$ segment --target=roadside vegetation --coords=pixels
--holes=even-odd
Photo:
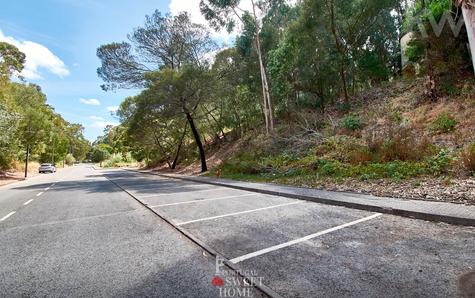
[[[24,83],[19,75],[25,65],[25,55],[12,45],[0,41],[0,177],[7,177],[7,172],[12,173],[24,170],[27,152],[29,152],[29,170],[38,170],[36,164],[46,162],[50,163],[54,161],[57,165],[72,164],[76,160],[83,160],[89,150],[90,145],[83,135],[84,128],[79,124],[73,124],[68,122],[57,113],[47,103],[47,99],[40,86]]]
[[[437,33],[431,24],[432,18],[439,22],[447,11],[458,17],[457,11],[460,1],[444,0],[418,0],[413,2],[394,0],[339,1],[303,0],[292,6],[285,1],[256,1],[248,12],[240,8],[240,1],[203,0],[200,5],[202,13],[213,30],[238,28],[240,33],[231,48],[218,45],[207,27],[193,23],[186,13],[175,16],[164,15],[157,11],[146,17],[145,23],[131,32],[126,42],[114,42],[99,47],[97,54],[102,63],[97,72],[104,82],[103,89],[107,91],[123,88],[140,88],[142,92],[123,101],[117,114],[122,125],[108,128],[94,147],[109,146],[104,154],[108,164],[117,165],[134,160],[153,168],[208,173],[208,175],[256,181],[268,181],[327,188],[329,182],[345,186],[346,180],[369,184],[378,181],[403,184],[409,181],[414,189],[419,182],[413,179],[443,179],[448,186],[453,179],[468,179],[474,172],[475,125],[474,78],[465,28],[457,36],[447,24]],[[402,49],[400,39],[410,33],[409,41]],[[473,193],[462,191],[466,198]],[[427,34],[420,33],[422,27]]]

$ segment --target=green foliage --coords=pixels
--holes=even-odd
[[[95,147],[92,152],[92,161],[96,163],[101,163],[110,157],[110,153],[106,150],[99,147]]]
[[[447,133],[455,130],[456,127],[458,123],[455,118],[451,115],[447,113],[444,113],[440,115],[430,124],[429,129],[434,132],[441,133]]]
[[[201,0],[199,8],[213,29],[236,28],[236,20],[241,21],[240,32],[233,46],[217,52],[211,66],[204,59],[213,47],[209,33],[204,27],[192,23],[186,14],[173,17],[156,12],[146,18],[145,24],[132,32],[128,42],[105,45],[97,50],[102,63],[98,73],[105,83],[104,89],[140,87],[141,94],[124,99],[119,111],[121,126],[107,128],[95,144],[113,155],[108,163],[117,165],[119,154],[124,161],[128,154],[154,165],[166,163],[173,169],[177,163],[186,164],[200,158],[205,164],[205,150],[215,149],[222,144],[246,135],[259,135],[264,122],[266,90],[265,78],[268,74],[273,110],[279,117],[275,138],[299,125],[308,132],[301,137],[306,140],[308,135],[322,135],[307,152],[289,149],[252,146],[252,154],[240,154],[224,164],[222,170],[232,175],[257,176],[264,179],[310,175],[329,177],[356,177],[361,179],[398,178],[441,173],[449,168],[443,155],[434,148],[427,139],[418,139],[410,128],[405,127],[401,111],[390,115],[392,127],[387,131],[376,131],[368,137],[364,122],[357,114],[349,114],[339,123],[326,123],[326,110],[350,112],[355,104],[351,99],[353,94],[394,79],[399,75],[401,67],[399,37],[403,20],[416,23],[418,17],[429,20],[417,0],[410,9],[397,0],[302,0],[292,7],[282,0],[254,2],[260,13],[239,9],[240,0]],[[465,59],[461,39],[453,40],[445,27],[442,40],[435,40],[433,34],[426,40],[416,33],[406,52],[412,62],[421,63],[428,57],[434,59],[433,66],[441,76],[450,77],[453,65],[463,69]],[[450,0],[425,1],[430,12],[439,19]],[[447,118],[434,125],[437,131],[452,131],[456,125]],[[365,135],[362,139],[347,137],[328,137],[336,132],[338,124],[352,135]],[[316,119],[297,119],[302,113],[317,114]],[[452,94],[454,90],[443,87],[445,93]],[[422,65],[422,73],[428,69]]]
[[[465,75],[465,71],[472,71],[470,67],[471,63],[470,54],[466,46],[468,36],[465,29],[459,33],[453,32],[451,26],[445,22],[453,22],[453,19],[447,20],[444,16],[452,18],[457,14],[458,8],[454,7],[457,1],[447,0],[431,0],[433,1],[415,1],[411,8],[407,11],[403,28],[404,33],[412,32],[412,38],[406,50],[406,54],[410,62],[420,65],[420,74],[429,76],[435,85],[429,84],[427,93],[431,94],[435,91],[436,95],[441,92],[451,94],[454,90],[448,89],[440,83],[451,82],[459,75]],[[425,8],[422,6],[422,2],[425,2]]]
[[[0,42],[0,81],[3,80],[8,79],[15,73],[20,74],[24,67],[25,59],[25,54],[21,52],[14,46],[8,43],[4,42]]]
[[[17,75],[22,71],[25,60],[25,56],[12,45],[0,42],[0,170],[8,170],[12,165],[24,160],[27,146],[30,150],[30,160],[43,161],[51,161],[53,149],[55,153],[55,160],[63,160],[70,151],[75,152],[75,156],[84,156],[89,149],[89,142],[84,139],[82,125],[68,123],[59,114],[55,113],[53,108],[46,104],[46,96],[38,85],[10,81],[10,76]]]
[[[363,127],[363,123],[360,117],[356,115],[349,115],[344,118],[343,119],[341,124],[344,128],[349,130],[351,131],[355,131],[360,129]]]
[[[452,162],[453,162],[454,158],[450,153],[450,152],[444,149],[441,149],[438,154],[428,160],[427,162],[429,166],[431,171],[435,174],[438,175],[447,173]]]
[[[117,154],[112,154],[103,164],[104,167],[117,167],[123,160],[121,155]]]
[[[65,158],[65,163],[69,166],[75,165],[73,164],[77,161],[76,160],[72,154],[67,154]]]

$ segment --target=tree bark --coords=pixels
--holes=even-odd
[[[175,157],[172,164],[171,169],[175,170],[178,163],[178,160],[179,156],[186,133],[187,129],[187,125],[185,125],[184,130],[182,135],[176,152]]]
[[[186,112],[186,116],[193,134],[196,144],[199,150],[200,157],[201,163],[201,172],[205,172],[208,170],[206,162],[206,158],[204,149],[199,134],[195,125],[194,120],[190,112]]]
[[[30,146],[28,143],[26,149],[25,167],[25,178],[27,178],[28,174],[28,166],[30,151]]]
[[[344,66],[344,59],[345,53],[343,47],[343,46],[340,41],[337,34],[335,21],[334,6],[334,1],[332,0],[330,3],[331,25],[331,30],[334,37],[336,46],[339,54],[339,72],[340,78],[342,85],[344,96],[345,103],[349,103],[349,98],[348,94],[346,78]]]
[[[274,123],[272,107],[272,103],[270,95],[267,77],[263,61],[262,53],[259,34],[260,33],[259,26],[257,19],[257,16],[255,10],[255,4],[253,0],[251,1],[253,8],[254,20],[256,28],[256,32],[255,33],[256,37],[255,43],[256,41],[256,49],[258,56],[261,79],[263,94],[263,104],[264,113],[266,124],[266,129],[268,134],[274,131]]]

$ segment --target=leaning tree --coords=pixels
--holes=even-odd
[[[156,109],[162,109],[174,117],[183,116],[189,125],[199,151],[202,165],[202,171],[207,171],[204,148],[199,134],[194,115],[203,96],[202,88],[196,88],[193,79],[187,75],[191,73],[199,75],[195,70],[207,70],[206,59],[208,54],[217,48],[206,27],[191,22],[188,14],[182,13],[177,16],[162,15],[158,10],[152,15],[146,17],[145,25],[134,30],[132,34],[128,35],[129,42],[113,43],[101,46],[96,52],[102,64],[97,73],[106,83],[101,87],[105,90],[113,90],[119,88],[146,88],[147,97],[156,96]],[[188,87],[183,94],[175,96],[176,87]],[[189,77],[189,81],[184,81],[179,78]],[[185,126],[182,134],[187,134]]]

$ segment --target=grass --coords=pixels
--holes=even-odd
[[[444,113],[440,115],[430,124],[429,129],[430,130],[437,133],[446,133],[454,131],[458,123],[452,115],[445,113]]]
[[[337,148],[332,148],[332,154],[323,157],[317,149],[318,154],[311,150],[301,155],[293,154],[285,152],[280,154],[267,156],[263,155],[257,156],[246,153],[241,153],[210,172],[209,176],[214,176],[216,171],[220,170],[222,178],[259,182],[285,182],[289,180],[296,181],[317,181],[323,179],[341,180],[351,178],[363,181],[385,179],[400,180],[424,176],[442,176],[450,173],[455,159],[451,152],[444,149],[439,150],[437,154],[424,156],[416,160],[394,160],[386,162],[380,162],[372,160],[366,162],[356,163],[343,157],[339,154],[335,154]]]

